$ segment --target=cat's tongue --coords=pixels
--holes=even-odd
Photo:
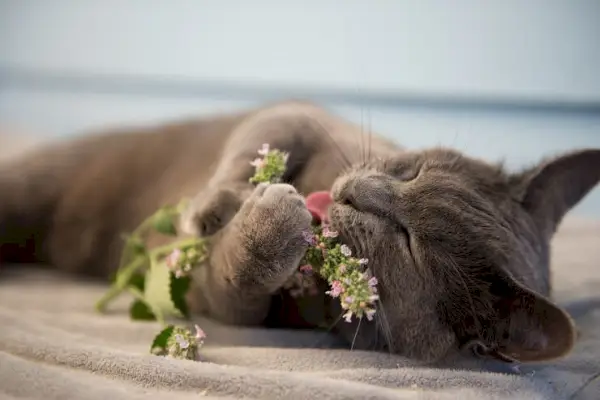
[[[314,222],[318,224],[323,223],[328,223],[328,217],[327,213],[329,206],[333,203],[333,199],[328,191],[321,191],[317,192],[313,192],[306,197],[306,202],[308,210],[310,211],[313,217]]]

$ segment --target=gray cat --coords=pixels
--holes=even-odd
[[[575,329],[568,314],[550,300],[549,244],[563,216],[600,181],[600,149],[578,151],[544,161],[517,174],[507,173],[501,168],[442,147],[411,152],[376,134],[366,140],[361,128],[316,106],[301,102],[285,102],[240,113],[155,127],[101,133],[46,146],[0,166],[0,254],[4,262],[33,261],[51,264],[69,272],[106,277],[116,265],[122,246],[120,233],[130,231],[159,207],[190,195],[193,199],[180,224],[185,232],[211,237],[211,254],[205,266],[197,270],[190,298],[194,310],[229,324],[292,326],[290,315],[297,313],[309,327],[334,322],[336,331],[356,348],[389,351],[422,361],[436,361],[464,346],[504,359],[524,362],[554,359],[568,354],[575,341]],[[379,282],[380,301],[375,321],[349,324],[336,318],[341,313],[339,303],[322,294],[307,302],[291,302],[281,286],[295,271],[308,246],[302,235],[312,223],[302,195],[321,190],[330,190],[334,201],[328,212],[332,225],[353,251],[366,258]],[[247,181],[255,170],[250,164],[263,143],[290,153],[284,183],[254,186]],[[161,243],[161,237],[152,237],[151,245]]]

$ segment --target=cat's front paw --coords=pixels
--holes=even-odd
[[[245,202],[240,211],[241,224],[240,228],[246,240],[246,246],[259,258],[278,260],[283,264],[298,263],[308,247],[305,238],[305,233],[311,229],[312,216],[308,209],[304,198],[298,193],[294,187],[288,184],[259,184],[253,193]]]

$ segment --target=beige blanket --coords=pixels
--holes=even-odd
[[[74,281],[56,273],[19,267],[15,270],[0,269],[0,399],[20,398],[35,399],[154,399],[223,398],[334,399],[600,399],[600,222],[569,219],[564,222],[554,242],[553,262],[556,297],[573,315],[579,326],[581,337],[572,355],[564,360],[542,365],[522,366],[518,373],[501,364],[460,361],[446,368],[425,368],[398,357],[381,354],[335,349],[335,339],[321,333],[278,331],[226,327],[207,321],[197,321],[209,335],[203,351],[204,362],[181,361],[148,355],[149,345],[158,327],[153,323],[130,321],[127,316],[127,297],[115,305],[109,315],[94,314],[93,304],[106,288],[100,285]]]

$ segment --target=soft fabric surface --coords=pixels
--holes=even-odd
[[[555,298],[572,313],[582,334],[574,352],[563,360],[541,365],[522,366],[520,372],[513,371],[505,365],[491,362],[482,363],[459,360],[447,368],[422,367],[399,357],[382,354],[335,349],[335,339],[321,333],[280,331],[227,327],[208,321],[196,321],[208,334],[202,362],[170,360],[148,354],[149,345],[159,326],[152,323],[132,322],[127,317],[128,298],[124,298],[112,307],[109,315],[99,315],[94,312],[94,303],[107,287],[101,285],[77,281],[48,270],[34,269],[19,266],[14,269],[0,268],[0,399],[20,398],[37,399],[177,399],[206,398],[369,399],[600,399],[600,247],[600,222],[569,219],[564,222],[554,241],[553,258]]]

